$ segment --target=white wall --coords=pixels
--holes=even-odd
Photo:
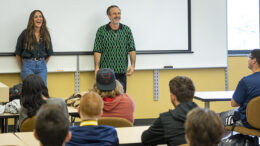
[[[11,0],[9,1],[0,1],[0,28],[1,32],[0,39],[0,52],[14,52],[16,41],[18,36],[26,27],[30,13],[36,9],[42,10],[43,13],[47,21],[47,26],[49,27],[55,52],[91,51],[93,50],[94,42],[97,29],[102,25],[106,24],[110,21],[106,15],[106,8],[114,3],[122,9],[122,23],[129,25],[132,30],[136,43],[137,50],[188,50],[188,21],[187,0],[125,0],[121,1],[115,0],[45,0]]]
[[[172,65],[175,69],[182,68],[202,68],[227,67],[227,31],[226,0],[191,0],[191,35],[192,51],[195,53],[181,54],[138,54],[137,56],[136,69],[161,69],[165,66]],[[66,71],[74,71],[76,68],[76,56],[54,56],[51,60],[48,65],[48,70],[51,71],[63,70]],[[19,72],[16,61],[15,62],[15,57],[0,57],[0,72]],[[93,56],[89,55],[80,56],[80,70],[85,71],[93,70]],[[164,13],[160,13],[162,8],[158,7],[153,13],[158,13],[161,15],[165,15]],[[153,21],[160,21],[162,25],[166,22],[163,21],[166,19],[156,19]],[[57,18],[60,17],[66,19],[66,16],[56,16]],[[137,9],[138,12],[142,13],[142,10]],[[83,16],[78,16],[84,19],[84,14]],[[56,24],[62,27],[62,24]],[[89,7],[85,5],[86,9]],[[3,7],[1,3],[0,7]],[[50,7],[54,7],[51,4]],[[5,1],[0,1],[2,3]],[[125,11],[122,9],[123,13]],[[124,18],[122,15],[123,19],[128,19]],[[4,15],[7,17],[7,14]]]

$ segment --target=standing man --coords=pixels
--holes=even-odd
[[[231,100],[231,106],[234,107],[240,107],[237,109],[235,109],[228,111],[220,113],[220,117],[221,117],[224,124],[227,125],[232,125],[234,121],[229,118],[233,118],[233,115],[238,115],[239,120],[236,122],[236,126],[244,126],[248,128],[252,128],[252,126],[247,122],[246,113],[246,108],[249,101],[258,96],[260,96],[260,49],[255,49],[253,50],[252,50],[248,57],[248,68],[254,72],[250,75],[244,77],[240,80],[238,84]],[[240,114],[235,114],[235,113],[239,113]]]
[[[94,52],[95,74],[96,75],[99,68],[110,68],[114,70],[116,78],[120,81],[124,88],[124,92],[126,92],[126,85],[127,81],[126,76],[129,76],[133,74],[135,66],[136,56],[135,45],[132,33],[130,28],[125,25],[120,23],[121,15],[121,11],[117,5],[113,5],[107,8],[107,15],[110,21],[109,23],[100,27],[97,32],[93,52]],[[130,56],[131,66],[128,67],[128,53]]]

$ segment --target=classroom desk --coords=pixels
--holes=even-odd
[[[18,120],[19,116],[19,114],[14,114],[6,113],[2,113],[4,114],[0,114],[0,118],[1,124],[2,133],[7,133],[8,131],[8,119],[13,118],[14,118],[14,129],[16,128],[16,124]],[[77,109],[73,107],[68,107],[68,112],[71,117],[71,122],[73,123],[75,119],[74,117],[79,117],[78,112],[77,114]]]
[[[133,145],[138,146],[136,145],[141,145],[141,136],[143,131],[149,128],[149,126],[136,126],[132,127],[126,127],[116,128],[116,129],[118,136],[120,145]],[[21,141],[27,145],[34,146],[38,146],[39,144],[38,140],[33,136],[33,132],[16,132],[15,134],[19,139],[20,137]],[[0,138],[1,136],[3,134],[0,134]]]
[[[231,99],[233,95],[234,91],[202,91],[200,92],[195,92],[195,94],[194,98],[199,100],[205,102],[204,107],[206,108],[210,108],[210,102],[215,101],[231,101]]]
[[[116,128],[116,129],[118,136],[120,145],[139,145],[137,144],[141,145],[141,136],[144,130],[146,130],[150,127],[148,126],[136,126],[132,127],[126,127]]]
[[[15,135],[24,143],[29,146],[40,146],[40,142],[34,137],[33,132],[17,132],[13,134]],[[1,137],[1,133],[0,135]]]
[[[15,135],[12,133],[3,133],[5,134],[0,134],[0,146],[9,146],[7,145],[12,146],[26,146],[26,144],[20,139]]]
[[[15,122],[14,127],[15,129],[16,125],[16,124],[19,117],[19,114],[4,113],[2,114],[0,114],[1,127],[2,133],[7,133],[8,131],[8,119],[13,118],[14,118],[14,124]]]
[[[67,107],[68,109],[68,111],[71,118],[71,125],[74,125],[75,118],[78,117],[79,117],[79,115],[77,111],[77,108],[69,106]]]

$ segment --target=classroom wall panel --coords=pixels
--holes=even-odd
[[[21,82],[22,82],[21,79],[20,74],[16,73],[11,73],[13,74],[7,73],[9,74],[0,74],[0,82],[4,83],[5,84],[9,87],[11,87]]]
[[[133,99],[136,105],[135,116],[136,119],[145,118],[154,118],[158,117],[159,113],[167,111],[173,107],[170,102],[170,97],[168,84],[170,79],[178,75],[185,75],[190,77],[193,81],[195,85],[197,91],[216,91],[225,90],[225,69],[221,68],[217,69],[201,69],[167,70],[159,70],[159,101],[153,101],[153,70],[141,71],[135,71],[132,77],[128,77],[128,87],[127,92]],[[68,96],[72,93],[74,93],[74,73],[68,73],[62,72],[60,73],[49,73],[47,81],[50,93],[51,96],[64,98]],[[234,90],[238,82],[242,77],[251,73],[247,66],[247,57],[228,57],[229,70],[228,74],[230,90]],[[81,92],[93,87],[91,86],[94,82],[94,72],[80,72],[80,82]],[[0,74],[0,81],[6,84],[10,87],[20,82],[20,74]],[[217,112],[225,111],[231,109],[230,102],[229,101],[225,102],[210,102],[210,108]],[[204,107],[204,103],[197,100],[193,100],[201,107]]]
[[[228,57],[228,74],[229,90],[235,90],[238,83],[241,79],[243,77],[248,75],[252,73],[252,71],[248,69],[248,57],[246,56],[235,56],[231,57]]]
[[[190,77],[193,81],[195,85],[197,91],[221,91],[225,90],[225,69],[194,69],[172,70],[159,70],[159,100],[154,102],[153,85],[153,71],[136,71],[134,75],[128,79],[128,86],[127,93],[132,96],[136,104],[135,118],[154,118],[158,117],[159,113],[167,111],[174,108],[172,104],[171,105],[169,88],[168,84],[171,79],[178,75],[184,75]],[[225,110],[225,107],[219,105],[215,107],[215,103],[211,103],[215,111],[221,111]],[[194,100],[200,107],[204,107],[204,103],[197,100]]]
[[[93,88],[93,84],[95,83],[95,79],[94,72],[92,71],[88,71],[90,72],[80,72],[80,92],[88,91]]]
[[[136,0],[114,1],[99,0],[101,1],[85,0],[79,0],[76,2],[68,0],[58,0],[54,1],[48,0],[25,0],[23,1],[15,0],[10,1],[0,1],[0,16],[2,19],[0,21],[0,32],[2,32],[2,36],[0,36],[0,73],[18,73],[19,69],[14,56],[10,55],[15,49],[16,41],[19,35],[26,26],[30,12],[35,9],[42,9],[48,22],[53,43],[54,52],[59,53],[75,54],[72,56],[54,56],[47,65],[50,72],[58,72],[60,71],[71,72],[76,70],[76,55],[78,50],[86,54],[90,54],[93,48],[94,40],[96,31],[99,26],[109,22],[105,13],[107,7],[112,4],[118,4],[122,9],[122,22],[128,25],[132,28],[134,37],[136,42],[136,49],[140,52],[137,56],[136,69],[142,70],[157,69],[162,69],[166,66],[171,66],[175,69],[192,68],[206,68],[227,67],[227,43],[226,20],[226,0],[191,0],[190,34],[187,34],[187,19],[189,19],[186,15],[188,0],[166,0],[162,1],[156,0],[142,0],[142,2]],[[93,71],[93,55],[80,56],[80,71]],[[191,35],[191,50],[187,50],[187,36]],[[170,49],[175,50],[174,54],[162,51]],[[152,50],[153,52],[141,54],[148,50]],[[177,45],[184,40],[183,46]],[[158,12],[159,7],[164,8]],[[145,23],[149,17],[149,23]],[[140,7],[140,11],[135,10]],[[178,28],[174,30],[171,28]],[[157,42],[157,44],[152,43]]]
[[[75,74],[73,73],[67,73],[63,72],[65,73],[48,73],[48,77],[47,82],[48,86],[49,94],[51,97],[67,98],[73,94],[75,90],[75,86],[74,82],[75,78]]]

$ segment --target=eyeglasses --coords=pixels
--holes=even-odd
[[[249,53],[248,58],[249,59],[253,59],[253,58]]]

